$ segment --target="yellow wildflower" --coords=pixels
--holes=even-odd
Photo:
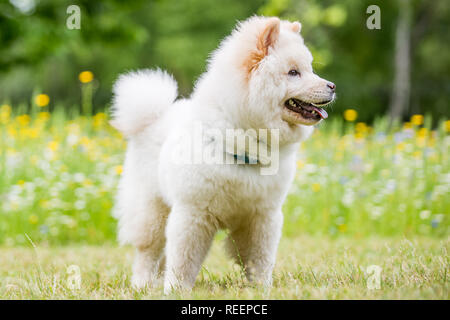
[[[369,130],[368,129],[367,125],[363,122],[358,122],[355,126],[355,128],[356,132],[361,133],[365,133]]]
[[[313,183],[312,186],[312,190],[315,192],[319,192],[321,188],[320,184],[318,183]]]
[[[413,157],[417,159],[423,158],[422,157],[422,152],[420,151],[416,151],[413,153]]]
[[[48,112],[40,112],[38,115],[38,119],[42,121],[47,121],[50,117],[50,113]]]
[[[397,144],[396,149],[399,151],[401,151],[405,149],[406,144],[403,142],[401,142]]]
[[[414,125],[418,126],[423,124],[423,115],[417,114],[416,114],[411,117],[411,123]]]
[[[55,151],[58,149],[58,142],[54,141],[50,141],[47,146],[50,150]]]
[[[16,121],[22,126],[27,126],[29,124],[30,120],[31,119],[29,115],[25,114],[23,115],[21,115],[16,117]]]
[[[49,201],[44,199],[42,199],[39,201],[39,205],[40,207],[45,209],[49,207]]]
[[[446,120],[448,121],[445,121],[445,130],[446,132],[450,132],[450,120]]]
[[[338,226],[338,230],[341,232],[346,232],[347,228],[346,224],[341,224],[339,225]]]
[[[35,101],[36,105],[40,107],[44,107],[48,105],[50,101],[50,99],[48,95],[46,94],[40,94],[36,96]]]
[[[88,147],[91,143],[91,140],[86,136],[83,136],[79,141],[80,144],[86,146],[84,147]]]
[[[303,168],[305,164],[304,163],[302,160],[298,160],[297,163],[297,168],[299,169]]]
[[[103,125],[107,117],[105,113],[98,113],[94,116],[93,117],[93,123],[94,127],[99,127]]]
[[[353,109],[348,109],[344,111],[344,119],[347,121],[352,122],[356,120],[358,115],[357,111]]]
[[[79,74],[79,78],[80,82],[84,83],[88,83],[92,81],[94,77],[93,73],[90,71],[84,71]]]
[[[39,220],[39,218],[35,215],[30,215],[29,218],[29,222],[32,224],[37,224]]]
[[[421,148],[425,147],[426,145],[426,137],[424,136],[417,136],[416,139],[416,145]]]
[[[421,128],[419,131],[418,129],[417,136],[422,137],[426,137],[428,133],[428,129],[426,128]]]
[[[101,112],[98,113],[93,116],[95,118],[102,119],[106,119],[107,115],[105,113]]]
[[[123,166],[121,165],[119,165],[115,167],[115,170],[116,174],[121,175],[123,171]]]
[[[11,106],[6,104],[2,105],[0,108],[0,112],[4,113],[3,112],[10,114],[12,110]]]
[[[434,147],[436,144],[436,131],[432,131],[430,136],[428,140],[428,144],[430,147]]]
[[[26,128],[28,129],[24,129],[23,134],[24,137],[27,137],[33,139],[37,138],[39,135],[39,129],[37,128]]]
[[[339,140],[337,144],[337,150],[342,151],[344,151],[346,149],[348,142],[345,136],[340,139]]]
[[[5,124],[9,122],[11,112],[11,108],[10,106],[5,104],[0,107],[0,123]]]
[[[408,130],[406,129],[411,129],[412,127],[412,123],[410,122],[405,122],[403,125],[403,129]]]
[[[18,136],[17,135],[17,131],[14,126],[9,125],[7,128],[7,133],[8,131],[9,136],[14,137]]]

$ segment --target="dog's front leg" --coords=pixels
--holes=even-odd
[[[194,285],[196,277],[200,269],[202,263],[210,247],[214,235],[217,229],[215,222],[208,214],[197,208],[175,205],[172,210],[169,216],[166,232],[167,241],[166,250],[166,269],[164,285],[164,291],[167,295],[174,289],[191,289]]]
[[[272,282],[272,273],[275,263],[277,250],[281,233],[283,218],[281,210],[274,213],[262,215],[257,214],[244,225],[237,229],[231,232],[228,241],[228,248],[231,254],[236,258],[238,263],[242,263],[249,281],[267,286],[271,286]]]

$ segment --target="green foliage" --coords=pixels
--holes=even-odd
[[[233,28],[237,20],[242,20],[254,14],[275,15],[292,20],[300,20],[303,25],[302,33],[315,58],[314,67],[319,74],[337,84],[338,99],[334,106],[335,111],[353,108],[358,110],[361,120],[373,121],[377,115],[384,114],[389,106],[393,77],[395,30],[398,14],[397,1],[362,0],[323,1],[257,0],[246,1],[236,0],[211,1],[205,0],[145,0],[122,1],[116,0],[94,1],[32,1],[36,7],[28,12],[23,12],[9,2],[0,2],[0,42],[2,46],[0,57],[0,103],[8,101],[16,105],[28,102],[33,91],[42,91],[51,97],[51,110],[59,103],[68,106],[80,105],[81,97],[77,76],[81,71],[90,70],[95,74],[93,110],[102,110],[111,101],[111,85],[119,74],[133,69],[159,67],[170,70],[179,81],[182,96],[190,93],[195,80],[204,70],[207,56]],[[437,119],[449,116],[448,105],[450,67],[448,26],[450,21],[450,7],[446,0],[427,1],[413,0],[412,4],[414,13],[411,33],[412,49],[412,93],[409,114],[430,112]],[[366,7],[375,3],[381,7],[381,30],[367,30],[366,25]],[[81,7],[81,30],[66,29],[67,7],[75,3]]]

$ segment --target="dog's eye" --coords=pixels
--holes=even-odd
[[[298,70],[293,69],[289,71],[288,74],[288,75],[293,76],[300,76],[300,72],[296,71]]]

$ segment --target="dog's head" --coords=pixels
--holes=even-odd
[[[334,100],[336,87],[333,83],[319,77],[313,72],[312,63],[313,59],[300,34],[301,24],[297,22],[281,21],[277,18],[253,17],[242,24],[238,30],[247,40],[246,52],[243,59],[242,66],[248,86],[249,102],[250,108],[258,109],[252,112],[265,112],[267,117],[282,120],[291,126],[316,124],[329,116],[323,108]]]

